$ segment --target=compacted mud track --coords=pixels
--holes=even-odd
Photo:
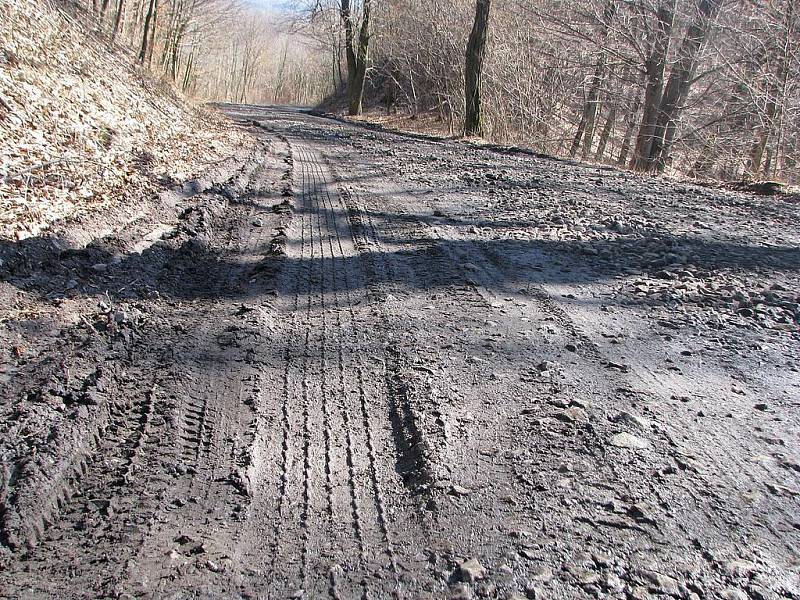
[[[4,352],[0,502],[0,598],[302,598],[651,598],[800,598],[800,455],[798,440],[798,238],[796,205],[679,185],[512,153],[375,132],[286,109],[226,105],[228,116],[253,134],[254,145],[211,172],[208,179],[162,196],[150,211],[81,245],[57,235],[3,247]]]

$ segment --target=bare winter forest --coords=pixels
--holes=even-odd
[[[465,120],[465,46],[477,12],[485,12],[486,43],[482,82],[482,133],[497,142],[527,145],[537,151],[648,171],[672,171],[703,179],[797,181],[800,44],[800,16],[793,0],[591,0],[584,2],[545,0],[445,1],[404,0],[294,3],[291,13],[269,13],[226,0],[100,0],[93,6],[105,28],[136,51],[140,60],[201,100],[315,104],[346,86],[354,66],[347,54],[352,51],[357,63],[361,31],[370,48],[364,50],[367,106],[412,114],[433,113],[450,133],[462,132]]]

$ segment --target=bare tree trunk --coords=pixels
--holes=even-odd
[[[185,30],[186,24],[185,22],[180,24],[177,30],[173,42],[170,63],[170,76],[173,82],[176,81],[177,77],[181,51],[181,45],[183,41],[183,37]]]
[[[476,0],[476,7],[474,23],[469,39],[466,52],[465,79],[466,84],[465,89],[466,110],[465,115],[464,133],[468,136],[480,136],[484,134],[484,126],[481,105],[482,79],[482,71],[488,34],[488,22],[490,11],[491,0]]]
[[[147,58],[149,45],[151,43],[149,39],[151,26],[151,23],[154,19],[155,8],[157,0],[149,0],[149,5],[144,24],[141,44],[138,59],[139,63],[143,65]]]
[[[626,128],[621,148],[616,162],[618,166],[623,167],[628,163],[628,156],[631,148],[633,136],[636,126],[638,113],[642,102],[642,96],[639,94],[635,94],[631,102],[626,119]],[[641,74],[638,83],[641,83],[644,79],[644,74]]]
[[[341,32],[337,33],[336,46],[336,67],[338,79],[338,88],[342,88],[346,84],[345,79],[343,76],[342,68],[341,55],[342,49],[341,38]]]
[[[150,38],[150,45],[148,55],[148,67],[152,66],[152,59],[155,46],[156,26],[158,14],[158,0],[154,0],[153,4],[154,6]]]
[[[111,37],[112,42],[115,41],[117,35],[118,35],[120,27],[123,12],[124,0],[117,0],[117,8],[114,20],[113,28],[112,32]]]
[[[165,33],[165,42],[162,51],[160,61],[161,66],[165,73],[168,73],[174,82],[175,77],[171,67],[171,63],[177,50],[179,31],[181,24],[183,8],[183,3],[179,0],[173,0],[170,4],[171,9],[169,13],[168,23]]]
[[[344,24],[345,32],[345,47],[347,70],[347,79],[348,91],[355,76],[356,64],[357,59],[355,49],[355,26],[353,19],[350,0],[341,0],[341,17]]]
[[[245,102],[249,76],[249,63],[246,55],[243,67],[241,88],[238,101],[240,104]]]
[[[418,116],[418,98],[416,88],[414,82],[414,72],[412,68],[409,68],[409,80],[411,89],[412,103],[412,116],[415,120]]]
[[[127,25],[128,32],[127,37],[131,44],[136,44],[139,40],[143,26],[150,0],[135,0],[136,4],[133,13],[134,18],[130,19],[129,23],[125,23],[122,25]]]
[[[357,59],[355,76],[352,89],[349,95],[349,111],[351,115],[359,115],[362,111],[363,94],[364,88],[368,57],[370,33],[369,32],[371,12],[371,0],[364,0],[362,20],[359,37]]]
[[[341,0],[341,17],[345,26],[345,40],[348,75],[347,91],[348,103],[348,114],[353,115],[358,115],[362,113],[363,94],[369,50],[371,7],[371,0],[364,0],[361,27],[357,28],[353,20],[350,0]],[[357,46],[356,45],[356,32],[359,28]]]
[[[582,160],[586,160],[591,152],[591,148],[593,144],[597,118],[600,110],[600,99],[603,82],[606,76],[606,44],[611,26],[616,12],[616,4],[614,0],[608,0],[602,18],[600,36],[601,46],[598,53],[597,62],[587,97],[581,122],[583,126],[579,131],[573,144],[571,155],[574,157],[581,142],[580,134],[583,138]]]
[[[101,25],[105,30],[105,17],[109,3],[109,0],[102,0],[100,8],[100,19]]]
[[[780,85],[779,98],[777,130],[775,149],[776,154],[775,167],[775,175],[782,174],[786,167],[788,153],[785,150],[786,129],[785,125],[788,109],[787,102],[790,64],[792,57],[792,44],[795,22],[795,0],[788,0],[788,5],[784,16],[785,22],[785,34],[782,47],[782,54],[778,78]]]
[[[595,156],[595,160],[599,162],[602,161],[608,142],[616,120],[617,108],[614,103],[611,108],[600,136],[597,150]]]
[[[591,151],[595,130],[596,123],[600,107],[600,99],[601,85],[604,78],[605,63],[605,56],[601,55],[593,77],[589,96],[585,108],[585,114],[586,122],[582,154],[582,159],[586,160]]]
[[[570,157],[573,158],[576,156],[581,144],[583,138],[587,123],[586,110],[584,109],[581,119],[570,149]]]
[[[190,80],[193,65],[193,61],[194,55],[192,50],[188,56],[184,71],[182,86],[182,91],[186,92],[189,86]]]
[[[337,85],[337,65],[340,70],[340,58],[339,49],[337,41],[337,34],[333,29],[331,32],[331,86],[335,92],[340,87],[341,81],[341,75],[339,78],[339,85]]]
[[[700,52],[711,28],[711,21],[719,10],[723,0],[698,0],[699,18],[689,26],[678,55],[678,60],[671,70],[669,79],[661,100],[658,116],[651,146],[646,161],[646,169],[662,172],[666,164],[671,146],[675,136],[679,114],[687,98],[695,72]]]
[[[279,97],[283,90],[285,69],[287,57],[289,40],[287,38],[284,44],[284,49],[281,63],[278,70],[274,93],[274,101],[277,105]]]
[[[658,113],[661,101],[668,48],[674,18],[675,0],[662,0],[657,15],[658,24],[656,30],[650,53],[645,64],[645,74],[646,78],[643,115],[636,141],[635,151],[631,166],[637,170],[646,170],[649,163],[650,152],[658,119]]]
[[[766,179],[770,179],[772,174],[773,166],[774,152],[772,147],[768,146],[765,153],[764,170],[764,174]]]
[[[754,178],[758,178],[760,174],[765,150],[770,136],[771,128],[771,124],[773,120],[776,106],[774,102],[769,100],[766,108],[765,121],[758,129],[759,132],[758,137],[752,148],[751,153],[749,171]]]

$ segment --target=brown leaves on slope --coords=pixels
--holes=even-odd
[[[37,234],[57,220],[79,216],[115,202],[131,202],[153,190],[157,180],[184,180],[201,171],[205,165],[231,154],[238,139],[217,116],[187,104],[174,91],[141,72],[122,48],[111,48],[83,24],[37,0],[7,0],[0,5],[0,238],[22,239]]]

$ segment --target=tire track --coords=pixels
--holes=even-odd
[[[282,427],[283,431],[282,450],[281,479],[275,526],[275,541],[268,569],[274,582],[273,586],[287,593],[291,587],[303,589],[305,577],[305,564],[299,565],[298,576],[294,577],[289,566],[294,564],[293,545],[295,539],[303,539],[302,560],[306,559],[305,540],[305,522],[301,520],[302,514],[294,515],[295,509],[290,498],[305,497],[305,456],[301,457],[304,473],[299,486],[294,468],[298,463],[297,455],[304,444],[296,444],[300,429],[306,426],[299,422],[293,402],[295,398],[303,398],[303,382],[299,394],[296,389],[296,382],[303,380],[302,368],[299,376],[294,372],[299,369],[296,364],[297,360],[304,361],[308,339],[306,335],[302,335],[303,344],[297,343],[299,329],[305,328],[311,308],[311,302],[309,260],[313,253],[309,246],[313,235],[310,219],[305,209],[306,201],[306,177],[302,170],[297,168],[299,161],[298,149],[291,144],[296,176],[300,178],[300,187],[297,210],[300,215],[299,248],[297,256],[297,267],[288,276],[292,290],[291,323],[286,335],[287,342],[285,348],[282,399]],[[305,317],[300,317],[303,309],[301,298],[303,290],[305,294]]]
[[[338,334],[337,355],[341,372],[351,371],[353,392],[342,409],[345,420],[349,448],[359,447],[358,459],[367,478],[363,488],[365,495],[370,498],[369,511],[372,522],[369,547],[373,558],[367,559],[363,517],[361,507],[354,503],[354,518],[364,555],[362,559],[365,563],[377,560],[382,563],[381,554],[388,558],[388,567],[395,582],[394,593],[399,594],[399,570],[393,537],[389,525],[379,475],[375,435],[368,407],[376,398],[368,398],[364,380],[363,354],[374,349],[362,346],[358,341],[358,320],[354,307],[356,303],[351,296],[351,291],[363,283],[367,296],[370,290],[366,271],[362,271],[364,250],[353,230],[348,211],[339,194],[331,195],[333,178],[325,175],[322,166],[318,160],[313,163],[319,179],[327,182],[320,197],[326,217],[329,250],[334,259],[334,268],[338,263],[345,266],[340,276],[343,280],[344,293],[340,296],[336,270],[333,275],[334,285],[333,293]],[[344,364],[344,354],[345,350],[357,360],[347,369]],[[353,466],[349,476],[355,481],[355,453],[351,451],[348,458]],[[343,232],[352,248],[351,254],[344,251]],[[341,320],[342,307],[349,321],[346,325]],[[366,579],[362,582],[365,596],[369,594]],[[348,262],[358,265],[357,269],[347,268]],[[358,281],[352,280],[355,273],[362,273]],[[340,218],[344,218],[347,228],[343,229]],[[339,300],[344,296],[344,308]],[[358,445],[352,441],[357,437]],[[342,398],[346,397],[343,389]]]
[[[319,172],[314,168],[315,162],[310,150],[304,147],[302,154],[304,176],[307,180],[307,195],[308,203],[304,208],[316,218],[320,269],[318,275],[320,282],[319,292],[322,329],[319,350],[321,365],[321,379],[327,382],[326,348],[332,341],[327,336],[327,325],[329,318],[330,306],[326,305],[325,297],[328,290],[325,281],[330,281],[331,292],[336,286],[336,258],[331,252],[326,261],[324,237],[331,237],[329,228],[323,225],[320,209],[321,205],[320,198],[325,184]],[[337,373],[339,381],[337,408],[345,436],[345,443],[343,465],[348,474],[347,483],[349,493],[347,518],[350,520],[360,562],[358,571],[363,571],[363,559],[364,545],[361,533],[361,517],[355,485],[355,464],[351,426],[346,404],[346,395],[343,360],[338,356],[341,350],[337,350]],[[326,435],[330,440],[330,433],[332,412],[327,397],[326,390],[322,389],[321,399]],[[321,565],[320,569],[332,569],[330,577],[330,592],[334,597],[339,595],[338,587],[341,576],[336,576],[339,566],[334,560],[333,564]],[[347,536],[340,531],[340,535],[328,542],[328,552],[334,556],[341,553],[342,548],[337,548],[336,544],[348,545]],[[334,484],[326,482],[327,508],[331,517],[337,512],[334,506],[334,498],[328,491],[332,492]],[[318,530],[316,537],[323,539],[329,535],[325,530]],[[330,470],[331,454],[325,456],[326,470]],[[326,265],[331,267],[330,279],[326,279],[325,272]],[[338,316],[337,300],[334,295],[334,310]]]
[[[247,520],[253,490],[249,478],[258,432],[261,376],[256,352],[249,348],[255,326],[241,325],[241,319],[232,319],[228,306],[216,300],[204,305],[194,316],[199,325],[173,355],[175,365],[176,411],[178,455],[183,458],[177,465],[177,479],[170,494],[172,501],[157,513],[154,526],[122,580],[123,587],[152,593],[192,565],[192,576],[184,576],[183,585],[189,590],[205,572],[222,581],[230,567],[241,528],[236,525]],[[247,290],[251,271],[265,250],[267,231],[254,224],[254,218],[270,208],[258,198],[265,184],[265,167],[262,160],[248,174],[248,182],[235,184],[252,197],[248,202],[225,202],[213,225],[215,243],[223,242],[208,274],[208,284],[221,296],[229,290]],[[162,559],[164,548],[172,548],[168,561]],[[236,314],[246,314],[250,309],[242,305]]]
[[[373,430],[367,407],[368,402],[363,379],[364,367],[360,358],[362,353],[358,345],[357,339],[356,316],[350,290],[354,287],[346,268],[343,272],[346,310],[350,320],[349,328],[351,340],[349,344],[345,343],[340,315],[340,308],[338,290],[334,286],[334,293],[337,309],[336,314],[338,330],[340,334],[337,352],[341,363],[343,356],[343,349],[348,347],[359,360],[355,367],[357,376],[358,405],[360,409],[361,425],[365,438],[371,492],[380,532],[381,541],[385,546],[395,584],[395,594],[399,588],[399,572],[394,547],[393,537],[387,524],[385,507],[377,473],[377,463]],[[336,246],[343,262],[346,256],[342,241],[341,228],[337,220],[337,212],[344,213],[345,208],[337,195],[338,212],[328,186],[325,192],[325,206],[329,229],[335,233]],[[335,253],[332,236],[329,240],[331,254]],[[350,235],[350,241],[355,245],[355,238]]]
[[[331,250],[326,261],[325,243],[321,232],[325,231],[330,242],[330,232],[327,226],[323,227],[320,212],[320,189],[324,184],[312,167],[313,159],[309,151],[304,149],[303,156],[305,169],[313,188],[314,210],[320,234],[317,238],[321,260],[320,265],[320,300],[322,331],[320,346],[320,388],[323,417],[323,423],[325,482],[325,503],[327,531],[317,530],[318,539],[331,538],[329,532],[334,531],[336,526],[336,518],[334,506],[334,472],[332,468],[335,459],[333,455],[332,444],[333,411],[337,407],[330,399],[328,347],[333,342],[328,335],[330,306],[326,301],[328,282],[334,293],[334,303],[333,310],[338,312],[338,300],[336,296],[336,257]],[[329,570],[329,595],[334,598],[340,598],[342,585],[339,565],[335,562],[331,565],[321,565]],[[344,462],[346,468],[352,469],[351,450],[351,441],[348,434],[347,449],[347,457]],[[341,362],[337,368],[340,384],[338,392],[339,399],[343,399],[343,374]],[[336,556],[337,549],[329,539],[323,545],[330,556]],[[326,278],[326,262],[331,268],[330,279]],[[351,506],[355,499],[351,489]],[[344,430],[349,431],[345,423]],[[360,535],[357,535],[361,547]]]

